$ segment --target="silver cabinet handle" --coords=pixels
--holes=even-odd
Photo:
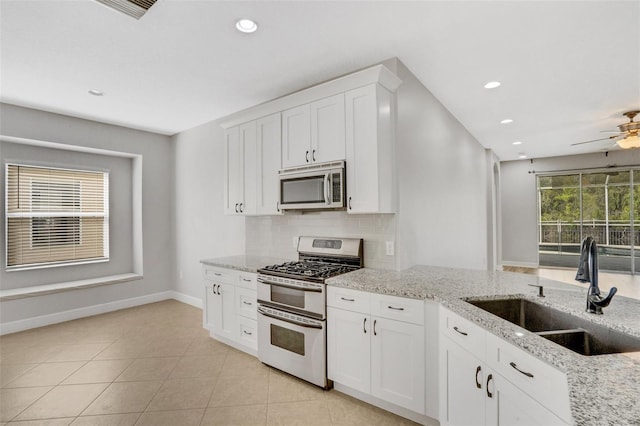
[[[344,298],[346,297],[341,297],[341,300],[350,302],[354,302],[355,300],[356,299]]]
[[[491,398],[493,397],[493,393],[489,390],[489,384],[493,378],[492,374],[489,374],[487,378],[486,387],[486,389],[487,397]]]
[[[455,331],[460,334],[466,336],[469,334],[463,331],[459,330],[457,326],[455,326],[453,327],[454,331]]]
[[[374,336],[378,335],[377,334],[376,329],[377,320],[374,320],[373,327]]]
[[[367,319],[365,316],[363,323],[363,331],[365,335],[367,332],[366,327],[366,323]]]
[[[309,161],[309,151],[307,150],[305,154],[305,159],[308,164]]]
[[[478,380],[478,376],[481,371],[481,366],[478,366],[476,370],[475,379],[476,383],[476,387],[479,389],[481,389],[481,384]]]
[[[316,160],[316,152],[315,148],[312,152],[312,161],[315,162]]]
[[[534,376],[532,373],[524,371],[518,368],[516,363],[512,362],[510,362],[510,366],[522,374],[530,378],[534,378]]]
[[[401,307],[399,308],[394,307],[389,305],[388,308],[389,309],[400,311],[404,311],[404,308]]]

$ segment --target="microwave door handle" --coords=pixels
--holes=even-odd
[[[328,206],[329,205],[331,201],[329,197],[329,189],[330,173],[326,173],[324,177],[324,196],[325,202]]]

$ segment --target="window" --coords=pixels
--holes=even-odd
[[[634,273],[638,271],[640,247],[640,187],[638,179],[640,170],[619,168],[614,170],[592,171],[577,172],[573,174],[538,176],[538,195],[539,261],[541,266],[577,267],[577,258],[580,252],[580,244],[583,238],[590,236],[594,238],[598,245],[600,268],[604,270],[623,271]]]
[[[108,173],[91,171],[72,170],[13,164],[6,164],[6,219],[7,239],[6,268],[10,270],[75,263],[84,263],[109,260],[108,237],[109,233],[108,186]]]

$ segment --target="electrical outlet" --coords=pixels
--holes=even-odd
[[[298,247],[298,242],[299,238],[298,236],[294,236],[292,239],[292,247],[295,249],[299,248]]]
[[[395,254],[394,242],[392,241],[386,241],[386,255],[390,256],[394,256]]]

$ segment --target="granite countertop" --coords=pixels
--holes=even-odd
[[[555,344],[468,303],[463,299],[493,299],[520,296],[629,334],[640,337],[640,301],[619,296],[614,297],[609,307],[604,308],[604,316],[585,313],[586,288],[558,282],[533,275],[498,271],[494,272],[423,266],[416,266],[403,271],[384,271],[365,268],[327,280],[328,285],[384,294],[420,299],[433,299],[463,317],[472,321],[494,334],[567,373],[572,417],[575,424],[585,425],[626,424],[640,425],[640,353],[603,355],[587,357]],[[536,297],[538,289],[529,285],[544,285],[545,298]],[[600,288],[605,294],[610,288],[604,283]]]
[[[291,260],[265,256],[243,255],[235,255],[237,256],[232,256],[216,258],[206,259],[201,260],[200,263],[207,265],[223,268],[232,269],[245,272],[256,273],[258,269],[262,268],[269,265],[280,264]]]

